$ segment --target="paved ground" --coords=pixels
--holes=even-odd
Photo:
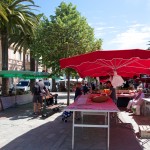
[[[67,123],[63,122],[61,117],[62,111],[65,106],[65,104],[62,107],[59,112],[53,114],[49,117],[44,119],[40,117],[33,117],[32,112],[32,103],[12,108],[10,108],[0,113],[0,149],[3,150],[71,150],[71,139],[72,121],[70,117]],[[133,116],[126,112],[121,109],[121,111],[118,115],[121,122],[116,124],[115,120],[111,120],[110,141],[110,150],[150,150],[150,141],[146,139],[140,139],[138,136],[138,125],[144,123],[150,125],[150,117],[137,116]],[[106,129],[82,128],[77,128],[75,132],[75,150],[106,150]],[[96,117],[85,117],[85,121],[96,122],[103,123],[104,118],[95,116]],[[59,93],[58,102],[60,103],[66,103],[66,93]],[[71,103],[73,100],[73,93],[71,93]]]

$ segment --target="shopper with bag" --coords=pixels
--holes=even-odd
[[[40,115],[41,113],[41,109],[43,101],[43,96],[47,97],[45,96],[49,93],[44,84],[42,80],[39,80],[39,82],[36,82],[35,85],[32,90],[33,98],[33,114],[36,115]]]

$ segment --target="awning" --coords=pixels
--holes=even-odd
[[[49,78],[50,76],[50,74],[46,72],[41,72],[27,71],[23,71],[9,70],[3,70],[1,71],[0,72],[0,77],[5,78],[9,78],[16,77],[24,79],[29,79],[44,78]]]

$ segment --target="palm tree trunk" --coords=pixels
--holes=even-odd
[[[56,87],[56,83],[55,79],[52,78],[52,92],[56,92],[57,91]],[[52,73],[54,69],[52,66]]]
[[[8,70],[8,38],[7,29],[4,29],[1,33],[1,39],[2,53],[2,70]],[[2,95],[8,95],[9,93],[9,79],[7,78],[2,78]]]
[[[32,56],[32,53],[30,51],[30,71],[35,71],[35,60]],[[30,82],[30,89],[32,90],[34,86],[35,82],[35,79],[31,79]]]
[[[22,65],[24,72],[26,70],[25,59],[25,51],[23,51],[23,65]]]
[[[57,91],[56,87],[56,83],[55,79],[52,79],[52,92],[56,92]]]

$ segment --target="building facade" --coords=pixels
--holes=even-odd
[[[8,70],[24,70],[23,63],[23,52],[18,52],[18,50],[15,54],[14,51],[13,47],[10,47],[8,50]],[[30,70],[30,54],[28,53],[26,54],[25,55],[25,66],[26,70]],[[0,42],[0,70],[2,70],[2,53],[1,44],[1,40]],[[14,80],[12,79],[10,79],[10,83],[14,82]],[[2,83],[2,79],[0,77],[0,84]]]
[[[23,56],[23,52],[18,52],[17,50],[15,54],[14,52],[14,48],[13,47],[9,47],[8,52],[8,70],[24,70],[23,58],[25,58],[25,70],[30,70],[30,54],[28,51],[25,55],[25,57]],[[51,73],[51,69],[47,69],[45,66],[41,65],[38,65],[36,62],[35,70],[41,72],[44,70],[47,70],[47,72]],[[0,42],[0,70],[2,70],[2,56],[1,41]],[[10,83],[13,84],[13,83],[17,83],[19,79],[10,79]],[[2,82],[2,81],[1,77],[0,80],[0,86]]]

